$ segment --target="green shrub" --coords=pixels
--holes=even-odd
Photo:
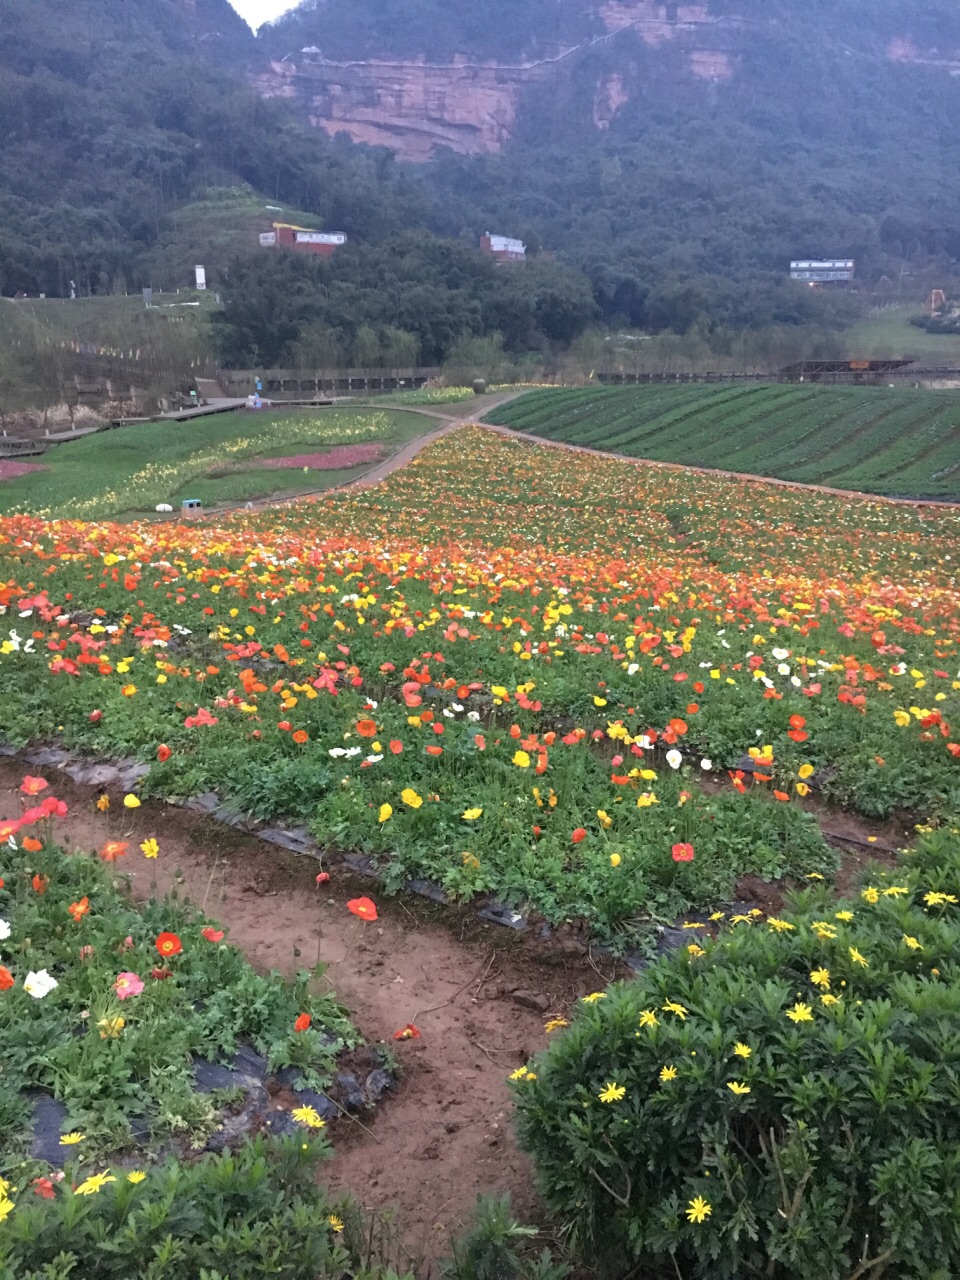
[[[247,1141],[235,1152],[185,1165],[173,1160],[140,1178],[140,1171],[118,1171],[94,1193],[70,1190],[69,1178],[37,1191],[37,1184],[9,1188],[17,1204],[0,1223],[0,1280],[260,1280],[267,1275],[282,1280],[339,1280],[346,1277],[386,1280],[392,1274],[368,1263],[362,1268],[343,1242],[343,1206],[330,1204],[323,1189],[315,1185],[316,1164],[330,1150],[322,1138],[291,1138]]]
[[[699,941],[655,964],[636,981],[588,999],[572,1025],[531,1068],[516,1073],[521,1141],[535,1158],[545,1196],[582,1248],[685,1279],[874,1280],[881,1276],[944,1280],[960,1272],[960,916],[960,832],[929,832],[895,872],[875,868],[858,901],[836,902],[820,886],[796,895],[787,919],[737,917],[716,942]]]

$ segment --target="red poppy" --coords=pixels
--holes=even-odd
[[[586,829],[579,827],[572,832],[571,841],[573,844],[577,844],[585,838],[587,834]]]
[[[17,820],[7,820],[0,822],[0,841],[5,842],[19,831],[21,826],[21,822]]]
[[[105,843],[98,852],[101,859],[107,862],[112,862],[126,855],[128,851],[128,842],[111,840]]]
[[[165,744],[160,744],[157,749],[157,758],[160,763],[166,762],[170,757],[172,753],[170,747]]]
[[[672,845],[672,857],[675,862],[688,862],[694,860],[694,848],[692,844],[683,842]]]
[[[403,745],[401,741],[397,740],[391,740],[389,744],[390,753],[397,755],[403,752]]]
[[[156,967],[151,970],[151,977],[155,980],[164,980],[173,976],[173,972],[165,967]]]
[[[432,756],[439,756],[443,754],[443,748],[438,745],[430,744],[425,749],[426,753]]]
[[[224,937],[224,931],[215,929],[210,926],[205,926],[201,932],[201,936],[208,941],[212,943],[219,943]]]
[[[310,1027],[312,1019],[310,1015],[306,1013],[302,1013],[295,1019],[294,1028],[295,1033],[301,1033],[305,1031]]]
[[[48,788],[49,784],[44,778],[26,775],[23,780],[19,788],[22,793],[31,796],[36,796],[42,791]]]
[[[52,796],[47,796],[41,803],[39,807],[44,816],[57,816],[61,817],[66,816],[68,809],[66,803]]]
[[[792,729],[801,729],[805,727],[806,723],[805,717],[798,714],[792,714],[789,719],[789,724]]]
[[[288,721],[284,720],[279,722],[277,726],[280,731],[289,732],[292,728],[292,724]]]
[[[23,848],[28,852],[39,852],[43,847],[42,841],[30,836],[26,836],[22,842]]]
[[[360,720],[356,726],[356,731],[361,737],[368,738],[376,737],[377,729],[376,721],[368,718]]]
[[[398,1041],[402,1040],[415,1039],[421,1038],[421,1031],[413,1024],[406,1024],[404,1027],[396,1031],[393,1035],[393,1039]]]
[[[42,1198],[50,1200],[55,1199],[55,1193],[52,1181],[48,1178],[41,1176],[34,1179],[32,1183],[34,1193]]]
[[[376,921],[378,917],[377,909],[374,903],[367,897],[361,897],[347,902],[346,906],[349,911],[363,920],[370,922]]]
[[[165,931],[158,936],[155,942],[156,948],[161,955],[165,957],[177,955],[182,952],[182,944],[180,938],[174,933]]]
[[[15,985],[15,980],[9,970],[4,966],[0,964],[0,992],[8,990]]]
[[[32,886],[35,892],[41,896],[46,893],[49,883],[48,876],[38,873],[32,877]]]
[[[89,713],[88,720],[93,724],[99,723],[103,714],[101,709],[94,709]]]
[[[316,875],[316,883],[318,886],[330,882],[330,872],[322,871]]]

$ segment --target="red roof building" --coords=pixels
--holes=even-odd
[[[340,247],[346,243],[347,237],[342,233],[327,233],[290,224],[274,222],[270,231],[260,233],[259,240],[261,248],[282,248],[329,257]]]

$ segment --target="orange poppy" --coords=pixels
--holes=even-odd
[[[390,752],[396,755],[401,754],[403,750],[403,743],[399,740],[391,740],[389,743]]]
[[[112,862],[126,855],[128,851],[128,843],[124,841],[109,840],[99,849],[99,855],[101,859],[107,862]]]
[[[29,775],[25,775],[19,789],[23,793],[30,796],[35,796],[45,789],[49,786],[48,782],[42,778]]]
[[[439,756],[443,754],[443,748],[438,745],[434,745],[430,744],[425,749],[426,753],[432,756]]]
[[[346,906],[349,911],[363,920],[370,922],[376,921],[378,917],[377,909],[374,903],[367,897],[361,897],[347,902]]]
[[[38,873],[32,877],[32,886],[35,892],[41,896],[46,893],[49,883],[48,876]]]
[[[297,745],[301,745],[305,743],[309,740],[309,734],[304,729],[297,729],[292,735],[292,739]]]
[[[74,921],[78,923],[82,917],[89,911],[89,898],[85,896],[77,902],[74,902],[69,905],[68,910]]]
[[[399,1040],[417,1039],[421,1038],[421,1031],[413,1024],[407,1024],[393,1034],[393,1040]]]
[[[773,793],[775,799],[781,802],[789,802],[790,798],[789,794],[775,789]]]
[[[31,836],[28,836],[23,839],[22,843],[24,850],[31,853],[38,852],[44,847],[41,841]]]
[[[180,938],[174,933],[165,931],[160,934],[155,941],[156,948],[161,955],[165,957],[173,956],[182,952],[182,944]]]
[[[15,980],[9,970],[4,966],[0,964],[0,992],[8,990],[15,985]]]
[[[368,738],[372,738],[376,736],[377,730],[376,722],[368,718],[359,721],[356,726],[356,731],[361,737]]]
[[[571,841],[573,844],[577,844],[583,840],[587,834],[586,829],[579,827],[572,832]]]
[[[296,1019],[294,1025],[294,1033],[301,1033],[305,1031],[310,1027],[312,1019],[310,1014],[302,1013]]]

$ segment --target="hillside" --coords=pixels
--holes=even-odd
[[[791,257],[852,256],[860,287],[887,297],[896,292],[904,268],[914,298],[956,279],[960,236],[960,11],[946,0],[702,0],[691,5],[644,0],[539,0],[521,5],[500,0],[481,9],[462,0],[309,1],[259,32],[253,83],[265,97],[279,97],[326,133],[391,147],[401,159],[416,161],[434,201],[434,225],[446,234],[473,237],[491,228],[560,253],[590,277],[599,315],[607,324],[679,331],[789,324],[844,325],[854,314],[843,297],[806,299],[784,276]]]
[[[487,414],[489,420],[552,440],[653,460],[714,468],[879,494],[960,500],[960,398],[956,393],[900,389],[783,385],[730,384],[723,386],[600,388],[531,392]]]
[[[184,206],[207,203],[219,190],[238,188],[272,205],[307,210],[323,225],[348,223],[353,234],[380,235],[423,219],[423,205],[406,184],[370,155],[336,146],[298,121],[280,104],[266,103],[244,82],[242,68],[256,54],[253,36],[226,0],[80,0],[66,8],[55,0],[4,0],[0,49],[0,130],[5,142],[0,178],[0,294],[24,292],[66,296],[71,278],[82,293],[187,282],[173,275],[210,244],[207,229],[184,227]]]
[[[426,332],[431,301],[403,262],[391,273],[399,292],[376,299],[343,269],[329,273],[316,293],[309,265],[292,271],[285,314],[265,341],[277,351],[303,336],[298,314],[304,290],[324,299],[317,321],[347,326],[341,349],[367,324],[417,334],[421,352],[444,358],[458,337],[502,335],[507,351],[557,349],[588,326],[676,332],[721,350],[737,330],[805,329],[835,347],[837,332],[861,317],[864,296],[914,296],[958,284],[960,246],[960,56],[960,14],[944,0],[810,0],[705,0],[689,5],[643,0],[538,0],[473,7],[462,0],[312,0],[254,37],[225,0],[79,0],[64,17],[59,0],[7,0],[0,58],[0,123],[6,143],[0,178],[0,293],[102,293],[185,283],[194,262],[203,261],[218,286],[239,254],[249,280],[256,233],[280,209],[321,228],[343,231],[371,262],[425,234],[423,255],[449,262],[488,229],[524,238],[537,271],[505,273],[496,290],[469,284],[485,274],[468,256],[443,286],[463,295],[441,342]],[[855,293],[811,291],[786,278],[790,257],[855,257]],[[544,316],[543,279],[560,280],[563,306],[579,305],[577,324]]]

